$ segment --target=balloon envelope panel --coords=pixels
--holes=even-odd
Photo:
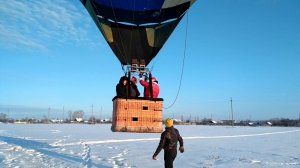
[[[195,0],[81,0],[83,4],[86,8],[116,56],[123,65],[132,64],[132,60],[143,60],[147,66],[161,49],[188,9]]]

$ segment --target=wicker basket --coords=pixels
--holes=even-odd
[[[113,101],[113,114],[112,125],[111,129],[115,132],[136,132],[155,133],[162,132],[162,112],[163,100],[161,99],[148,100],[144,99],[134,99],[115,98]]]

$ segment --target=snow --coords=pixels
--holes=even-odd
[[[31,168],[32,167],[42,168],[55,167],[86,168],[97,167],[101,168],[120,167],[127,167],[150,168],[163,167],[163,151],[158,155],[158,160],[154,161],[151,158],[159,142],[160,133],[129,133],[111,132],[108,124],[95,125],[77,124],[2,124],[0,126],[0,167],[8,168],[13,167]],[[174,167],[199,167],[212,168],[216,167],[220,168],[235,167],[300,167],[300,128],[286,127],[243,127],[209,126],[193,126],[175,126],[180,132],[184,139],[185,153],[182,154],[178,152],[177,157],[174,163]]]

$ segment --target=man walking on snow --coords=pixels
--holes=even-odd
[[[164,150],[164,154],[165,168],[173,168],[173,163],[177,155],[177,144],[178,140],[180,144],[179,150],[182,154],[184,152],[183,141],[182,137],[180,136],[179,131],[175,128],[173,126],[173,120],[169,118],[167,119],[166,119],[164,123],[166,126],[165,130],[161,135],[160,143],[159,144],[153,156],[152,157],[153,160],[156,160],[156,157],[163,148]]]

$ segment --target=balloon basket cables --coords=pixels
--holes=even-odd
[[[124,65],[124,70],[125,74],[136,74],[134,73],[140,74],[144,76],[148,76],[149,73],[151,73],[149,69],[149,67],[148,69],[145,65],[133,64],[131,65]]]

